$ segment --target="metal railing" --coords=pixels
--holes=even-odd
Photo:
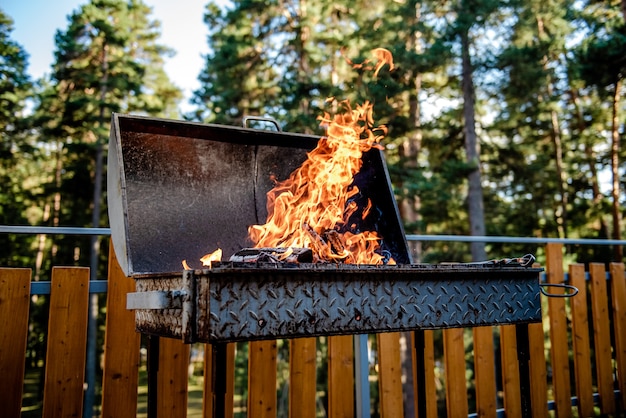
[[[523,243],[536,244],[559,243],[566,245],[621,245],[626,246],[626,240],[600,239],[570,238],[557,238],[517,237],[505,236],[472,236],[450,235],[428,235],[406,234],[407,241],[424,242],[474,242],[497,243]],[[34,235],[38,234],[51,235],[66,235],[111,236],[111,228],[76,227],[66,226],[54,227],[40,226],[0,225],[0,233],[9,234],[25,234]],[[44,295],[50,293],[50,282],[39,282],[33,281],[31,287],[31,295]],[[107,293],[107,280],[92,280],[90,284],[90,293]]]
[[[626,246],[626,240],[600,239],[572,238],[525,237],[497,236],[475,236],[453,235],[429,235],[407,234],[406,237],[407,241],[430,241],[453,242],[477,242],[500,243],[531,243],[536,244],[557,243],[561,243],[565,245],[621,245]],[[13,234],[37,234],[60,235],[93,235],[108,236],[112,234],[110,228],[76,227],[65,226],[57,227],[33,226],[16,226],[0,225],[0,233]]]

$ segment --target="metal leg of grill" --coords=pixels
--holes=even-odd
[[[212,377],[213,414],[213,418],[221,418],[226,416],[226,399],[227,389],[226,385],[227,375],[227,343],[214,343],[212,346]]]
[[[148,336],[147,351],[147,372],[148,376],[147,411],[147,418],[157,418],[157,388],[158,380],[159,358],[159,346],[160,338],[156,336]]]
[[[521,416],[526,417],[532,416],[531,390],[530,373],[530,354],[529,337],[528,324],[518,324],[516,327],[516,333],[517,351],[519,367],[521,404]]]
[[[417,330],[413,332],[415,356],[416,381],[414,383],[415,389],[415,393],[418,403],[416,413],[417,417],[426,417],[426,379],[424,355],[425,349],[424,330]]]

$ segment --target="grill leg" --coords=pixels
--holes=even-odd
[[[147,411],[147,418],[157,418],[157,388],[158,380],[159,358],[159,337],[155,336],[148,336],[147,347],[147,372],[148,376]]]
[[[413,331],[415,356],[416,361],[414,366],[416,370],[415,393],[418,402],[416,416],[420,418],[426,417],[426,379],[424,355],[425,348],[424,331],[422,330]]]
[[[521,404],[521,416],[526,417],[532,416],[531,390],[530,377],[530,356],[529,337],[528,324],[518,324],[516,327],[516,333],[517,351],[519,367]]]
[[[226,398],[227,388],[226,384],[227,378],[227,343],[215,343],[210,346],[212,346],[212,350],[213,372],[211,377],[212,379],[213,413],[213,418],[222,418],[226,416]]]

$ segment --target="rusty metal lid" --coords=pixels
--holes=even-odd
[[[182,261],[186,259],[192,267],[199,267],[199,258],[221,247],[226,258],[242,248],[249,247],[248,230],[249,225],[264,223],[267,216],[266,194],[274,185],[272,178],[284,179],[305,161],[307,152],[315,147],[320,137],[316,136],[117,114],[113,114],[111,127],[108,162],[108,201],[109,219],[115,253],[126,276],[182,271]],[[362,195],[370,198],[375,208],[362,227],[377,231],[383,238],[382,246],[400,264],[410,263],[408,248],[382,153],[374,148],[363,156],[363,169],[355,178]]]

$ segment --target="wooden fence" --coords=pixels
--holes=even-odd
[[[565,276],[561,244],[547,244],[546,279],[548,283],[562,283],[565,277],[581,291],[573,298],[547,298],[543,322],[528,325],[532,416],[543,417],[553,414],[558,417],[607,415],[616,416],[623,414],[626,403],[626,282],[623,262],[610,264],[608,274],[603,264],[570,265]],[[443,330],[443,360],[446,412],[449,417],[462,417],[474,413],[479,417],[497,417],[496,369],[501,373],[504,408],[507,417],[522,417],[515,325],[497,327]],[[52,274],[42,417],[82,417],[89,290],[89,269],[77,267],[54,267]],[[120,418],[137,416],[140,337],[134,330],[134,314],[125,309],[126,294],[134,290],[134,281],[124,276],[112,254],[109,265],[103,374],[101,416]],[[399,333],[376,335],[379,403],[375,414],[386,418],[406,416],[403,398],[410,389],[415,416],[438,417],[436,366],[434,331],[416,332],[417,349],[411,351],[413,359],[424,366],[425,379],[414,376],[412,386],[403,382]],[[31,270],[0,268],[0,416],[20,417],[29,317]],[[177,340],[161,338],[158,352],[158,379],[154,409],[159,417],[185,417],[187,413],[189,347]],[[247,417],[275,417],[277,413],[277,345],[273,340],[249,343]],[[355,360],[352,336],[337,336],[328,338],[328,417],[356,417],[354,387]],[[289,341],[289,417],[316,417],[316,339],[304,338]],[[229,372],[225,387],[227,416],[233,416],[235,345],[229,344],[224,363],[204,362],[204,376],[213,376],[213,366],[226,367]],[[473,335],[473,372],[476,406],[471,412],[468,403],[467,361],[463,335],[469,332]],[[203,416],[211,416],[213,405],[211,378],[204,383]],[[499,335],[499,365],[494,359],[494,335]],[[417,390],[420,381],[426,384]]]

